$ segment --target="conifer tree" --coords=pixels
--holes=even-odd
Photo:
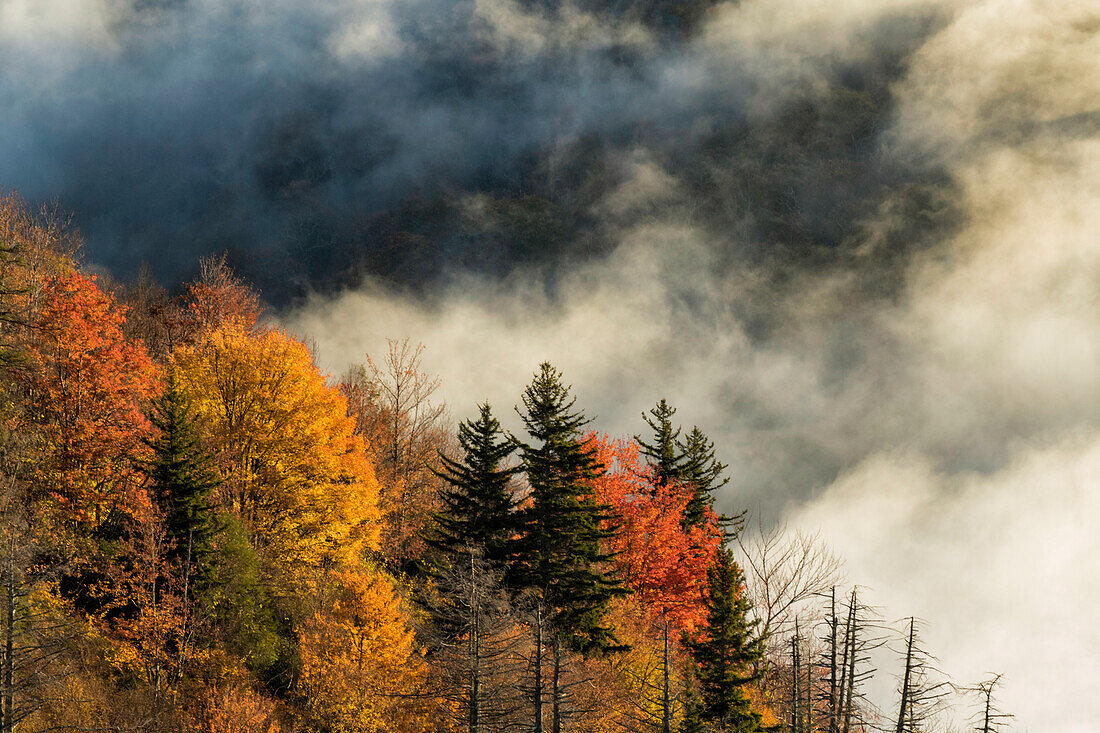
[[[150,482],[151,494],[164,513],[167,535],[174,545],[165,558],[182,567],[190,592],[201,589],[211,581],[213,569],[211,561],[215,536],[219,530],[211,495],[213,490],[220,485],[220,479],[214,469],[212,456],[203,448],[191,414],[187,399],[180,389],[174,373],[170,373],[164,393],[153,403],[149,421],[159,430],[157,436],[147,442],[153,453],[145,469]]]
[[[574,410],[575,400],[556,369],[544,361],[523,395],[524,410],[519,413],[535,444],[521,446],[524,467],[531,490],[531,503],[522,513],[522,556],[517,567],[518,585],[540,592],[550,614],[550,626],[564,646],[582,652],[611,650],[619,646],[612,629],[604,625],[603,620],[611,598],[629,592],[600,567],[609,559],[600,544],[612,534],[605,526],[610,512],[594,498],[593,481],[605,471],[595,456],[595,450],[582,435],[581,428],[589,422],[581,411]]]
[[[442,569],[453,564],[456,559],[468,557],[470,548],[475,549],[483,562],[495,571],[505,571],[513,556],[513,537],[517,530],[515,510],[516,502],[509,483],[520,467],[507,467],[504,462],[516,449],[515,442],[503,432],[489,405],[485,403],[479,406],[479,417],[475,420],[467,420],[458,427],[458,439],[465,456],[461,462],[440,455],[442,470],[435,472],[449,485],[440,495],[444,510],[433,515],[435,527],[425,540],[434,551],[437,568]]]
[[[719,552],[715,562],[707,572],[710,595],[707,627],[699,637],[688,642],[696,667],[702,707],[696,716],[714,725],[721,733],[754,733],[764,730],[760,714],[752,710],[750,700],[743,687],[760,679],[759,663],[763,655],[763,638],[753,636],[756,622],[750,619],[751,607],[743,590],[744,580],[741,568],[734,562],[731,550],[725,549]]]
[[[722,476],[727,466],[719,461],[715,455],[714,444],[696,425],[683,442],[677,441],[677,445],[682,453],[682,478],[692,483],[694,492],[684,512],[684,526],[702,526],[706,518],[706,509],[713,505],[713,493],[728,484],[730,478]],[[737,525],[742,521],[742,516],[730,519]]]
[[[648,443],[635,434],[634,439],[640,447],[640,453],[646,458],[654,473],[654,483],[662,488],[671,482],[683,479],[686,466],[686,457],[678,445],[680,427],[673,428],[671,420],[676,411],[663,397],[655,407],[649,410],[649,414],[643,413],[642,418],[653,431],[653,443]]]

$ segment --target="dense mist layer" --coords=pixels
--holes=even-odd
[[[1100,10],[1089,0],[750,0],[723,3],[458,1],[101,2],[6,0],[0,7],[0,179],[36,199],[56,197],[76,211],[94,260],[125,275],[147,258],[164,279],[186,275],[199,254],[225,250],[284,310],[285,322],[316,340],[322,360],[333,372],[383,349],[386,337],[419,339],[459,418],[487,397],[505,417],[539,360],[559,365],[602,431],[638,433],[641,411],[663,396],[716,439],[734,480],[721,508],[750,508],[823,533],[891,614],[929,618],[928,645],[963,683],[991,670],[1007,673],[1004,703],[1023,728],[1090,731],[1100,708],[1085,683],[1100,674],[1092,619],[1100,610],[1096,576],[1100,423]]]

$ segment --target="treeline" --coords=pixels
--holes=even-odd
[[[560,372],[542,363],[516,403],[526,433],[506,433],[488,404],[452,431],[434,379],[422,372],[420,347],[394,340],[378,363],[369,359],[334,381],[321,374],[306,342],[263,320],[264,302],[218,258],[203,260],[198,278],[171,295],[146,275],[124,285],[81,268],[79,238],[62,219],[9,195],[0,199],[0,575],[3,581],[0,651],[0,733],[64,730],[417,732],[592,731],[857,731],[883,725],[902,731],[928,730],[948,693],[919,644],[917,621],[908,624],[898,713],[889,720],[861,698],[871,653],[883,633],[855,590],[837,595],[837,563],[810,537],[742,533],[743,516],[719,517],[712,497],[728,480],[712,441],[696,427],[684,434],[664,400],[643,416],[645,435],[619,440],[596,434]],[[981,687],[986,731],[1003,726],[992,679]]]

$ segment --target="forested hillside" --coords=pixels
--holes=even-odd
[[[436,394],[439,382],[421,368],[422,347],[401,339],[338,378],[320,373],[308,342],[265,319],[263,299],[218,258],[202,259],[199,277],[170,293],[145,276],[124,284],[82,268],[79,235],[62,218],[9,195],[0,200],[0,334],[3,626],[0,660],[3,733],[66,730],[249,732],[256,731],[541,731],[793,731],[938,730],[973,713],[978,730],[1001,730],[1010,719],[996,707],[997,677],[970,686],[949,684],[919,641],[920,619],[887,624],[865,600],[865,590],[841,577],[841,563],[817,538],[754,527],[744,514],[719,516],[713,492],[735,481],[719,458],[723,449],[662,398],[638,422],[638,436],[601,435],[564,375],[549,363],[535,364],[527,388],[509,405],[478,404],[478,394],[451,410],[469,417],[454,425]],[[898,676],[896,699],[886,708],[865,693],[882,658]],[[515,409],[525,429],[515,436],[503,430],[497,416]]]

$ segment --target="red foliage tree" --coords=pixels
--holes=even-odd
[[[711,509],[703,526],[684,529],[682,522],[684,511],[693,494],[690,484],[670,482],[662,486],[656,481],[651,468],[640,462],[638,445],[634,441],[603,439],[593,434],[590,439],[595,445],[597,459],[609,469],[595,482],[598,500],[612,508],[619,530],[611,543],[620,575],[650,610],[688,633],[706,619],[707,568],[712,562],[720,542],[721,534],[716,515]]]
[[[101,522],[137,485],[134,460],[143,450],[142,439],[151,428],[142,411],[143,403],[153,395],[157,381],[156,369],[141,342],[128,343],[123,336],[124,309],[116,305],[110,295],[97,288],[94,277],[74,273],[46,279],[42,302],[27,348],[28,364],[22,376],[29,398],[29,427],[40,441],[42,457],[37,466],[37,483],[57,511],[50,514],[69,525]]]

